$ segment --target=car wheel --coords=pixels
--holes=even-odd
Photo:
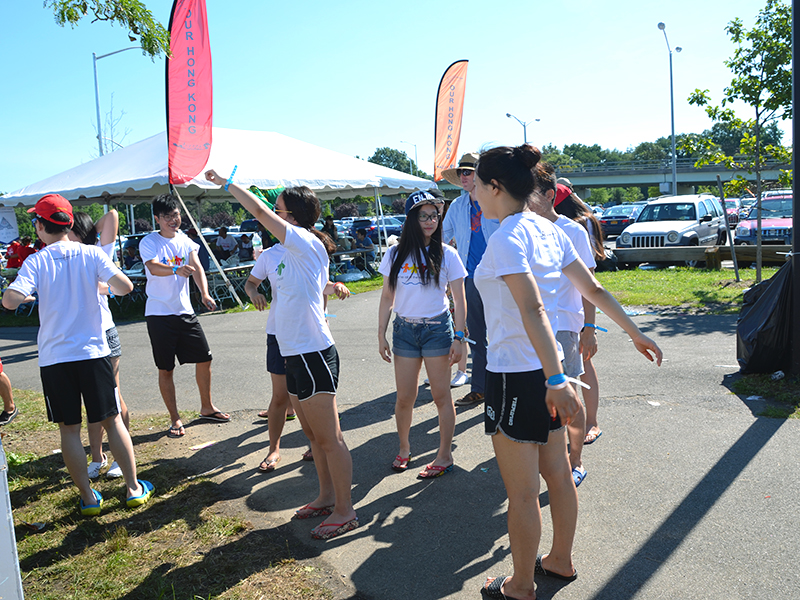
[[[697,260],[686,260],[683,264],[687,267],[694,268],[701,268],[705,267],[705,261]],[[699,242],[694,239],[690,245],[692,247],[699,247]]]
[[[641,264],[637,262],[627,262],[621,263],[623,262],[619,263],[618,264],[618,268],[621,270],[630,270],[638,268],[638,266]]]
[[[717,245],[725,245],[727,241],[727,237],[728,233],[727,230],[722,229],[724,230],[720,230],[716,244]]]

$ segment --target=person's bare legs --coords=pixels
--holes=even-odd
[[[582,463],[582,453],[586,431],[586,412],[582,405],[579,412],[567,427],[569,443],[569,453],[570,471],[574,468],[578,467],[583,468]],[[571,384],[575,388],[577,393],[577,385]]]
[[[550,433],[548,444],[539,447],[539,469],[547,484],[553,528],[553,539],[550,553],[542,558],[544,569],[570,577],[575,571],[572,561],[572,550],[576,528],[578,512],[578,496],[571,473],[570,462],[567,456],[565,438],[563,430]]]
[[[132,440],[120,414],[118,414],[101,422],[107,433],[109,446],[115,460],[122,471],[127,490],[127,498],[140,495],[144,492],[137,480],[137,473]]]
[[[174,370],[166,370],[158,369],[159,378],[158,382],[161,395],[170,416],[172,427],[176,428],[182,428],[183,426],[177,407],[175,386],[174,383]]]
[[[13,398],[13,394],[10,380],[9,379],[5,372],[0,372],[0,396],[3,401],[4,411],[8,413],[12,413],[16,407]]]
[[[101,423],[87,423],[87,429],[91,454],[92,458],[92,462],[102,463],[103,459],[102,445],[103,427]],[[121,395],[119,383],[119,368],[120,356],[115,357],[109,357],[114,375],[116,384],[117,396],[119,400],[120,410],[120,414],[126,429],[130,430],[130,416],[126,405]]]
[[[452,398],[450,384],[450,372],[449,355],[433,357],[425,357],[424,362],[429,377],[431,393],[438,412],[440,444],[437,456],[431,465],[446,467],[453,464],[452,449],[452,442],[455,428],[456,414]]]
[[[313,435],[312,446],[315,467],[320,478],[320,495],[311,505],[315,507],[330,506],[333,499],[334,505],[333,512],[314,530],[321,534],[329,533],[337,528],[332,525],[327,527],[325,523],[338,524],[349,522],[356,517],[351,498],[352,474],[352,460],[349,450],[345,444],[339,422],[335,395],[320,393],[294,405],[300,418],[305,421]],[[323,490],[323,481],[331,486],[331,490]],[[332,490],[333,498],[329,497]]]
[[[422,358],[412,358],[395,355],[394,360],[395,379],[397,389],[395,411],[395,418],[399,439],[399,448],[398,455],[404,459],[410,457],[410,442],[409,438],[413,415],[413,409],[417,396],[419,375],[422,363]],[[396,458],[392,465],[399,467],[403,465]],[[429,380],[433,374],[428,373]]]
[[[69,425],[58,423],[60,433],[62,457],[73,481],[78,488],[82,500],[85,506],[96,504],[96,499],[92,491],[87,468],[85,450],[80,436],[81,424]]]
[[[491,437],[497,461],[506,489],[509,500],[507,517],[510,546],[513,566],[513,575],[505,581],[502,591],[505,595],[521,600],[535,600],[534,572],[542,525],[539,501],[539,454],[543,446],[532,443],[523,443],[512,441],[500,432]]]
[[[585,373],[580,377],[582,381],[591,387],[590,391],[584,388],[582,391],[586,412],[585,435],[590,435],[595,439],[600,432],[598,424],[599,396],[599,384],[596,370],[591,359],[583,361]]]
[[[201,404],[200,415],[210,415],[219,412],[226,417],[230,417],[227,413],[223,413],[212,403],[211,396],[211,361],[201,362],[196,364],[196,380],[200,396]]]
[[[287,412],[291,407],[291,403],[286,381],[286,376],[273,373],[270,373],[272,388],[272,396],[268,410],[269,452],[262,464],[280,460],[280,440],[285,423]]]

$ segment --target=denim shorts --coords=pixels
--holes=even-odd
[[[392,351],[397,356],[410,358],[431,357],[448,355],[454,338],[453,324],[448,310],[435,317],[420,319],[406,319],[397,315],[394,321],[393,328]]]

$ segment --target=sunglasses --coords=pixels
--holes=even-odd
[[[277,209],[274,209],[274,212],[290,214],[292,214],[292,211],[288,210],[280,209],[275,208]]]
[[[36,221],[40,218],[37,216],[31,218],[31,223],[35,228]]]
[[[466,176],[473,175],[474,173],[474,169],[457,169],[456,172],[457,176],[461,177],[462,176]]]

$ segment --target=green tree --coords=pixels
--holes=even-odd
[[[431,179],[431,176],[419,169],[415,162],[408,157],[406,152],[387,147],[383,147],[377,149],[368,160],[368,162],[385,166],[392,169],[414,175],[426,179]]]
[[[752,29],[746,29],[739,17],[727,24],[726,31],[736,46],[733,56],[724,63],[734,75],[730,85],[723,90],[723,98],[719,106],[711,105],[708,90],[697,89],[688,99],[691,104],[705,107],[706,113],[716,123],[722,123],[729,127],[742,130],[742,137],[739,144],[739,157],[727,154],[706,137],[692,137],[683,144],[701,155],[696,166],[714,163],[755,174],[758,217],[757,222],[757,265],[756,280],[761,281],[761,170],[765,159],[772,158],[785,164],[791,163],[791,150],[775,144],[763,144],[762,131],[778,119],[791,119],[793,114],[792,97],[792,43],[791,6],[779,0],[767,0],[765,6],[759,13]],[[726,186],[726,193],[741,194],[748,184],[744,176],[737,175]],[[754,118],[744,120],[738,117],[730,105],[736,101],[742,101],[753,110]],[[791,185],[791,171],[783,171],[780,184],[787,186]]]
[[[84,17],[91,15],[93,21],[106,21],[119,24],[128,29],[128,37],[131,42],[139,42],[144,54],[154,58],[162,54],[169,55],[169,34],[165,27],[155,19],[151,11],[139,0],[44,0],[44,6],[52,9],[57,23],[63,27],[68,23],[73,27]]]

